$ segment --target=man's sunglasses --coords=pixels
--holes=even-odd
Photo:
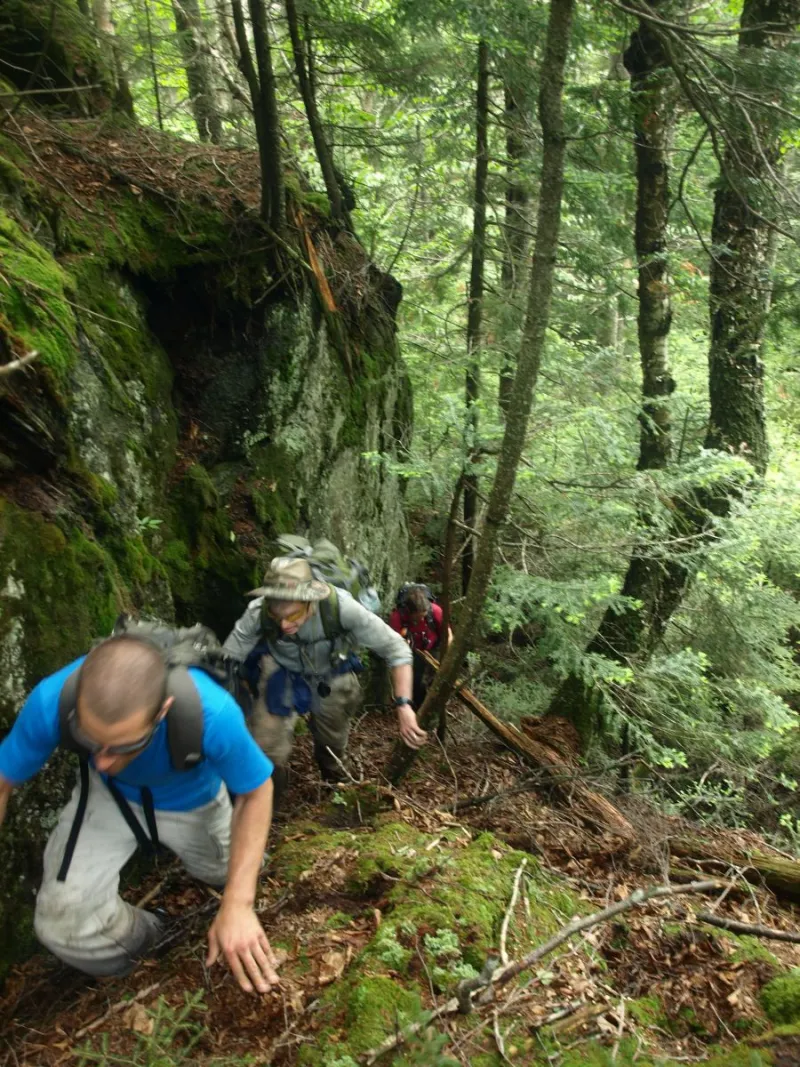
[[[287,615],[279,615],[270,608],[269,611],[270,616],[278,623],[285,622],[291,625],[301,621],[308,613],[310,606],[307,602],[299,609]]]
[[[69,713],[67,721],[71,735],[76,743],[93,755],[103,752],[108,755],[128,755],[142,751],[149,745],[159,724],[160,720],[154,723],[149,731],[141,738],[133,742],[116,745],[104,745],[89,737],[81,728],[77,719],[77,709],[73,708]]]

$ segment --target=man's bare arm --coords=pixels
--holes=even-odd
[[[266,992],[279,981],[276,971],[276,962],[264,930],[254,910],[257,883],[272,817],[273,783],[271,778],[251,793],[238,796],[234,806],[231,834],[231,850],[228,875],[220,909],[209,931],[209,949],[207,965],[211,965],[223,954],[241,987],[248,992]]]
[[[400,734],[405,744],[414,749],[420,748],[427,739],[427,733],[419,727],[415,712],[410,703],[398,707],[397,711]],[[393,690],[396,697],[406,697],[410,699],[413,686],[413,679],[412,666],[405,664],[401,664],[390,669]]]

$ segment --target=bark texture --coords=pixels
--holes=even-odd
[[[135,119],[134,103],[126,73],[123,64],[112,18],[109,0],[94,0],[93,6],[94,22],[100,38],[100,46],[105,58],[106,68],[114,71],[115,81],[114,107]]]
[[[473,568],[475,539],[470,531],[475,528],[478,514],[478,475],[468,468],[477,463],[478,428],[478,402],[480,394],[482,327],[484,296],[488,155],[489,68],[487,43],[481,41],[478,46],[477,63],[475,175],[473,229],[467,317],[467,368],[465,378],[466,433],[466,461],[468,466],[463,483],[463,511],[464,523],[467,528],[462,559],[462,590],[467,592]]]
[[[317,156],[331,207],[332,216],[346,224],[348,229],[352,228],[344,203],[330,147],[326,140],[317,106],[313,75],[313,65],[310,54],[307,49],[307,41],[300,29],[295,0],[285,0],[286,11],[293,56],[299,87]],[[307,32],[308,24],[307,19],[305,25]]]
[[[528,244],[527,228],[528,192],[524,181],[520,175],[520,166],[524,158],[525,148],[522,126],[520,101],[523,97],[522,80],[518,71],[509,65],[505,76],[504,99],[504,117],[506,128],[506,177],[505,226],[501,278],[503,295],[507,299],[504,335],[511,335],[518,324],[516,306],[523,290]],[[503,415],[507,412],[514,378],[515,362],[508,350],[504,356],[499,378],[498,395],[499,406]]]
[[[276,232],[283,229],[285,218],[284,190],[279,119],[266,11],[263,0],[248,0],[256,58],[254,62],[249,43],[241,0],[230,0],[241,68],[247,82],[251,97],[258,144],[261,174],[261,219]]]
[[[207,54],[202,45],[203,35],[202,15],[199,0],[172,0],[178,43],[186,73],[190,97],[190,104],[200,140],[220,144],[222,137],[222,126],[212,73]]]
[[[637,466],[639,470],[665,468],[669,461],[671,442],[670,411],[664,400],[676,387],[668,368],[668,338],[671,320],[671,305],[667,255],[667,221],[669,206],[669,179],[668,150],[675,105],[674,77],[667,64],[657,36],[645,22],[640,23],[623,58],[631,77],[631,95],[636,163],[637,199],[635,222],[635,242],[638,270],[638,335],[642,374],[643,407],[641,417],[640,455]]]
[[[772,112],[753,106],[746,117],[733,111],[714,206],[710,286],[711,344],[709,358],[710,423],[705,446],[743,455],[761,475],[766,471],[768,452],[763,396],[763,363],[761,357],[764,324],[770,300],[770,221],[776,211],[770,192],[780,156],[780,128]],[[743,58],[757,50],[781,50],[787,46],[800,18],[799,0],[745,0],[740,23],[739,52]],[[762,86],[762,95],[769,100],[769,87]]]

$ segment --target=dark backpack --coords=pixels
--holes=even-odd
[[[426,618],[428,625],[434,627],[434,617],[431,605],[436,602],[436,598],[428,586],[424,584],[407,582],[403,584],[398,591],[395,601],[395,605],[402,615],[408,613],[408,596],[411,591],[415,589],[421,590],[425,595],[429,603],[429,607]]]
[[[172,628],[159,623],[138,621],[127,615],[120,615],[110,636],[126,634],[154,644],[161,652],[168,670],[166,693],[175,698],[166,716],[167,740],[171,763],[176,770],[189,771],[203,760],[202,748],[204,721],[201,697],[187,670],[191,667],[201,668],[230,692],[233,672],[227,668],[221,646],[212,630],[199,624],[189,628]],[[75,740],[70,729],[69,721],[76,708],[79,667],[66,678],[59,697],[60,746],[79,755],[81,788],[75,815],[57,877],[62,883],[66,879],[86,809],[89,790],[89,752]],[[148,833],[142,827],[116,783],[109,777],[106,784],[124,819],[140,846],[147,851],[157,851],[159,843],[152,793],[148,787],[141,788],[142,802]]]

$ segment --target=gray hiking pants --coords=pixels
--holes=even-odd
[[[118,894],[120,870],[137,849],[137,841],[99,775],[91,768],[87,808],[65,882],[56,880],[78,804],[79,786],[75,789],[45,847],[43,882],[36,901],[35,930],[40,942],[64,962],[91,975],[125,975],[133,969],[137,959],[156,943],[161,934],[161,924],[153,914],[124,902]],[[190,876],[218,886],[226,881],[229,856],[232,806],[224,784],[213,801],[189,812],[155,811],[160,842],[179,856]],[[146,824],[141,806],[133,803],[129,806],[146,831]]]
[[[308,721],[314,742],[314,754],[323,778],[330,781],[340,780],[345,775],[339,761],[343,760],[349,736],[351,721],[361,702],[361,691],[357,676],[352,671],[329,678],[330,693],[322,698],[314,693]],[[277,768],[282,769],[287,765],[293,744],[294,732],[299,715],[295,712],[285,716],[270,713],[266,698],[267,680],[280,668],[272,656],[263,656],[258,691],[250,721],[250,728],[256,742]]]

